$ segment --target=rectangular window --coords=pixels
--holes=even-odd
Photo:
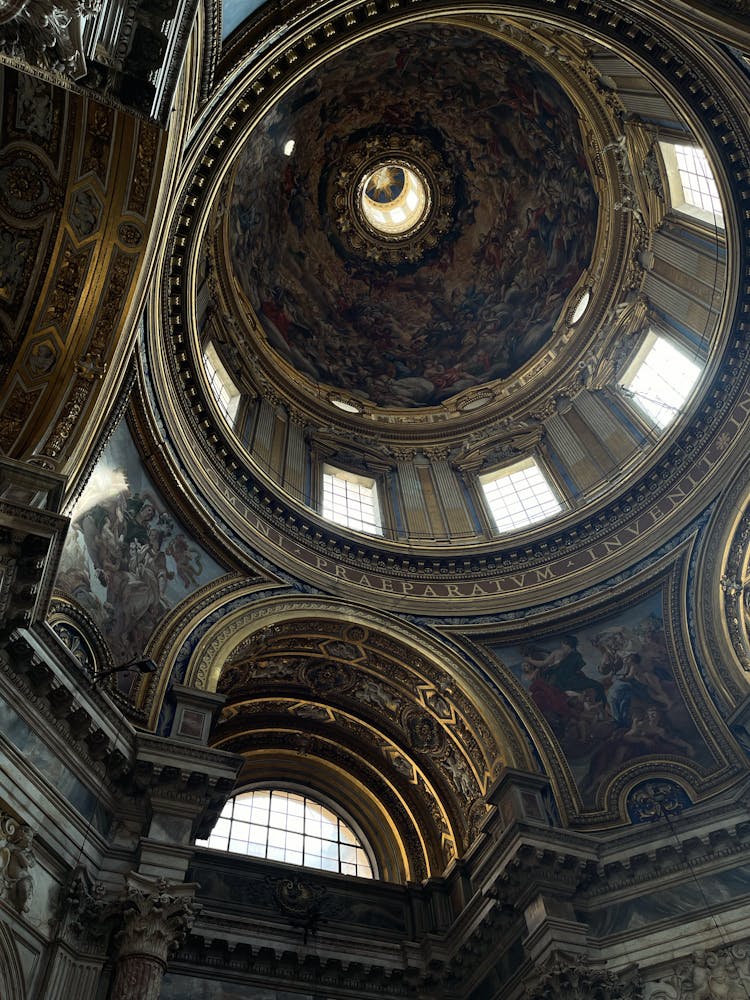
[[[324,465],[323,471],[322,516],[335,523],[354,530],[372,534],[382,534],[382,528],[377,489],[377,485],[374,479]]]
[[[480,476],[479,481],[498,533],[504,533],[522,528],[547,519],[563,509],[560,500],[535,459],[529,457],[502,469]]]
[[[699,146],[674,142],[660,142],[660,148],[666,169],[672,208],[709,225],[724,228],[722,205],[718,188],[706,155]]]
[[[641,349],[623,378],[623,387],[639,407],[659,429],[665,428],[678,415],[701,373],[703,367],[684,353],[669,339],[650,331]]]
[[[223,365],[213,344],[209,343],[205,347],[203,355],[203,362],[211,391],[222,413],[229,424],[233,426],[235,421],[240,400],[240,393]]]

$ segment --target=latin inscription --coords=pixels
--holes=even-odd
[[[443,600],[489,598],[556,581],[608,557],[645,535],[682,505],[705,481],[726,450],[726,443],[743,428],[750,411],[750,397],[739,402],[708,449],[671,488],[652,505],[639,514],[635,520],[583,550],[560,556],[542,567],[525,569],[489,579],[460,582],[409,580],[361,570],[301,546],[253,513],[227,489],[223,490],[225,498],[250,528],[274,547],[280,549],[301,563],[345,585],[405,598]]]

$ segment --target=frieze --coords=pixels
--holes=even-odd
[[[217,964],[245,977],[253,977],[262,983],[272,979],[275,983],[286,984],[293,988],[301,983],[326,991],[338,988],[350,991],[355,989],[360,996],[414,997],[415,984],[419,978],[419,970],[404,963],[401,954],[394,956],[394,964],[388,965],[373,961],[363,963],[360,958],[332,957],[322,956],[305,945],[293,950],[286,945],[283,950],[268,946],[254,948],[237,942],[237,928],[230,923],[221,934],[213,923],[204,929],[200,922],[188,942],[176,955],[176,960],[200,967],[215,969]],[[317,940],[313,946],[317,949]]]

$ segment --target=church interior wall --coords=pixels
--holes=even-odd
[[[236,2],[54,3],[49,25],[27,3],[0,18],[0,993],[7,1000],[359,1000],[382,997],[428,1000],[742,1000],[750,995],[750,622],[749,325],[750,55],[746,0],[669,1],[662,11],[606,3],[487,5],[460,11],[428,3],[262,4],[240,20]],[[282,859],[210,846],[237,797],[274,790],[335,811],[375,877]],[[547,476],[558,505],[548,518],[502,529],[483,487],[487,475],[533,461]],[[659,425],[627,379],[660,336],[697,369],[696,384]],[[707,152],[720,206],[708,220],[678,204],[666,159],[678,144]],[[372,189],[380,212],[405,169],[428,187],[423,217],[402,239],[366,226],[361,206]],[[324,516],[319,506],[328,467],[375,489],[382,521],[372,530]],[[441,52],[434,79],[453,80],[448,98],[483,114],[432,107],[435,82],[417,76]],[[229,416],[203,357],[209,347],[240,401]],[[461,303],[437,332],[414,325],[447,306]],[[520,165],[531,163],[547,191],[523,188]],[[580,202],[556,201],[575,177]],[[391,188],[369,187],[386,167]]]

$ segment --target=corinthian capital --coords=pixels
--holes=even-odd
[[[595,1000],[641,1000],[643,994],[639,976],[635,967],[617,975],[603,968],[594,966],[583,956],[557,954],[537,975],[533,984],[526,988],[523,1000]]]
[[[197,883],[170,884],[166,880],[149,878],[132,872],[127,878],[126,891],[122,900],[122,928],[117,935],[120,959],[133,955],[152,957],[165,964],[170,953],[179,946],[192,925],[195,916],[194,897]]]

